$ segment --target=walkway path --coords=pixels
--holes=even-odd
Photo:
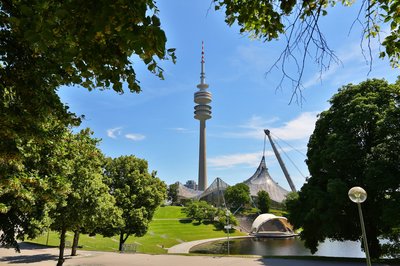
[[[214,241],[221,240],[227,240],[227,237],[223,237],[219,238],[207,239],[192,241],[188,242],[184,242],[171,247],[168,249],[168,253],[177,254],[185,254],[189,253],[190,249],[195,246],[201,244]],[[234,237],[230,237],[230,239],[251,237],[249,236],[232,236]]]
[[[365,263],[339,262],[315,261],[269,258],[264,259],[260,257],[228,257],[206,256],[190,256],[168,255],[129,254],[124,254],[109,252],[79,251],[79,255],[75,257],[66,256],[65,266],[136,266],[365,266]],[[31,245],[23,244],[21,247],[21,254],[16,253],[11,249],[0,248],[0,265],[19,266],[56,266],[58,249],[54,248],[43,248]],[[375,266],[388,266],[385,264],[372,264]]]

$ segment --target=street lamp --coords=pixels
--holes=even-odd
[[[359,187],[354,187],[349,190],[348,195],[351,201],[352,201],[357,204],[360,220],[364,245],[364,248],[366,255],[367,266],[371,266],[371,262],[370,259],[368,246],[363,217],[361,206],[361,204],[365,201],[367,197],[367,193],[366,192],[363,188]]]
[[[230,211],[227,208],[226,213],[227,221],[227,225],[225,227],[227,231],[227,253],[229,257],[230,254],[230,250],[229,235],[229,230],[232,228],[229,222]]]

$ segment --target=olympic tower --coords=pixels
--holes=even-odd
[[[198,189],[204,191],[207,187],[207,179],[206,156],[206,120],[211,119],[211,107],[209,104],[212,100],[212,96],[210,92],[206,91],[209,85],[205,83],[205,73],[204,66],[205,68],[204,51],[204,45],[202,41],[201,71],[200,76],[200,84],[197,85],[198,91],[194,95],[194,101],[196,104],[194,108],[194,118],[200,121],[200,130],[199,153],[199,160],[198,183]]]

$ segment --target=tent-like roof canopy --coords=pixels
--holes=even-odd
[[[179,182],[178,183],[178,197],[182,199],[190,199],[197,198],[202,192],[203,191],[194,190],[189,188],[185,186]]]
[[[254,175],[242,183],[244,183],[249,186],[251,196],[256,196],[259,191],[263,190],[267,192],[272,200],[281,203],[286,197],[288,191],[283,188],[276,183],[271,177],[266,166],[264,155]]]
[[[288,222],[286,217],[278,216],[273,215],[275,214],[266,213],[258,216],[254,221],[252,225],[251,232],[252,234],[261,235],[265,235],[273,233],[279,233],[283,236],[290,236],[294,235],[292,229],[292,227]]]
[[[213,194],[223,192],[230,186],[220,178],[216,178],[210,186],[201,194],[200,198],[202,198],[210,194],[215,193]]]

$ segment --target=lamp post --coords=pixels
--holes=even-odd
[[[367,238],[365,230],[365,228],[362,211],[361,207],[361,203],[362,203],[366,200],[367,196],[366,192],[363,188],[359,187],[354,187],[349,190],[348,195],[351,201],[352,201],[357,204],[360,220],[364,245],[364,248],[366,255],[367,266],[371,266],[371,263],[369,253]]]
[[[230,254],[230,248],[229,231],[231,228],[231,226],[229,222],[230,211],[228,210],[226,210],[227,224],[225,227],[225,228],[227,231],[227,253],[229,257]]]

